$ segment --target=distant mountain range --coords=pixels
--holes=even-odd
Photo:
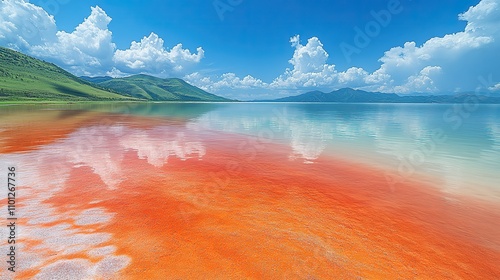
[[[209,93],[180,79],[174,78],[163,79],[142,74],[123,78],[101,77],[77,77],[55,65],[23,54],[7,48],[0,47],[0,101],[157,101],[199,101],[216,102],[233,101],[228,99]],[[274,100],[260,100],[255,102],[328,102],[351,103],[456,103],[473,102],[493,104],[500,104],[500,96],[493,96],[479,95],[472,93],[466,93],[454,95],[401,95],[386,93],[370,92],[345,88],[327,93],[319,91],[314,91],[295,96],[286,97]]]
[[[180,79],[162,79],[145,75],[137,75],[126,78],[114,79],[110,77],[98,77],[94,78],[86,77],[77,77],[55,65],[23,54],[7,48],[0,47],[0,101],[208,101],[212,102],[229,101],[231,100],[211,94],[191,85]]]
[[[95,83],[96,84],[107,81],[111,80],[114,78],[107,76],[101,76],[93,77],[85,76],[81,76],[80,78],[89,82]]]
[[[399,95],[392,93],[369,92],[361,90],[356,90],[349,88],[345,88],[327,93],[316,91],[308,92],[300,95],[287,97],[273,100],[260,100],[256,102],[327,102],[350,103],[463,103],[468,102],[490,104],[500,104],[500,97],[496,96],[489,96],[470,93],[465,93],[453,95]]]

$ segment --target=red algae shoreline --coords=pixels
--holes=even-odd
[[[24,235],[20,241],[25,244],[24,252],[37,252],[50,260],[23,270],[18,276],[21,280],[33,278],[48,265],[62,261],[85,261],[98,268],[104,257],[88,255],[92,248],[114,247],[112,257],[130,257],[130,262],[122,262],[111,279],[284,279],[498,279],[500,275],[500,211],[498,206],[478,200],[441,193],[438,188],[415,180],[404,182],[391,189],[384,176],[384,170],[363,164],[343,161],[324,155],[310,165],[290,158],[291,148],[277,144],[260,142],[258,149],[241,150],[242,144],[255,143],[251,138],[221,133],[214,135],[205,134],[201,140],[206,150],[203,156],[182,158],[171,156],[161,165],[154,166],[150,159],[134,149],[122,150],[111,142],[107,148],[120,155],[117,167],[126,177],[114,186],[109,186],[95,167],[80,165],[71,167],[62,189],[42,201],[44,206],[50,206],[54,216],[65,216],[64,220],[47,221],[38,226],[48,229],[66,223],[70,229],[80,233],[107,234],[111,237],[82,250],[63,254],[57,250],[36,247],[47,240]],[[110,215],[109,220],[86,224],[76,217],[89,209],[101,209]],[[186,151],[192,151],[193,134],[180,125],[170,128],[175,133],[187,133]],[[138,122],[129,129],[147,128],[149,139],[162,139],[166,136]],[[21,202],[23,207],[39,202],[34,198],[36,188],[32,185]],[[104,129],[101,136],[110,141],[115,141]],[[29,216],[21,226],[29,227]]]

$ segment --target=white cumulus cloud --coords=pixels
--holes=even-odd
[[[264,81],[255,76],[230,73],[219,75],[205,75],[203,71],[196,67],[206,55],[202,47],[198,47],[194,53],[180,44],[168,47],[160,36],[153,32],[139,41],[133,41],[128,49],[118,49],[113,41],[113,33],[107,28],[112,19],[98,6],[92,8],[91,14],[70,33],[58,30],[54,18],[41,8],[24,0],[2,0],[0,4],[0,44],[57,63],[75,74],[125,76],[130,74],[145,73],[160,76],[183,76],[187,81],[208,91],[234,98],[246,93],[252,99],[262,96],[276,97],[317,89],[326,91],[344,87],[350,87],[374,91],[404,93],[423,92],[456,92],[474,90],[497,91],[500,80],[500,55],[500,0],[482,0],[459,15],[456,20],[466,21],[466,27],[458,32],[428,39],[424,44],[418,45],[414,42],[404,42],[399,46],[390,48],[380,56],[380,68],[370,73],[359,66],[340,71],[331,60],[329,53],[318,37],[312,37],[303,42],[298,34],[289,39],[293,52],[289,61],[290,65],[281,75],[269,81]],[[479,82],[479,77],[492,77],[491,84],[486,85]]]
[[[4,0],[0,2],[0,44],[18,50],[24,50],[28,48],[32,45],[41,45],[56,40],[56,32],[57,30],[54,17],[50,15],[42,8],[25,1],[13,0]]]
[[[187,66],[199,63],[204,56],[204,52],[201,47],[197,48],[197,53],[193,54],[188,49],[184,49],[182,44],[178,44],[169,50],[165,49],[163,39],[153,32],[139,42],[132,42],[131,47],[125,50],[117,50],[116,45],[113,41],[113,33],[107,28],[112,19],[100,6],[91,7],[91,14],[70,33],[63,31],[58,31],[54,17],[41,8],[25,0],[6,0],[0,2],[0,44],[55,63],[77,75],[106,75],[123,76],[128,74],[145,73],[160,75],[168,75],[174,73],[182,73]]]
[[[111,67],[111,58],[115,50],[116,46],[112,41],[112,32],[107,28],[112,19],[100,7],[96,6],[91,8],[91,14],[81,24],[77,26],[73,32],[69,33],[62,31],[56,32],[56,40],[42,44],[29,46],[29,53],[35,56],[49,59],[63,65],[67,68],[71,69],[74,73],[90,74],[96,69],[106,69]]]
[[[270,84],[263,82],[255,85],[262,90],[281,92],[286,95],[299,90],[306,91],[314,88],[330,90],[345,87],[350,87],[383,92],[409,93],[420,92],[426,93],[463,91],[479,89],[492,91],[499,89],[496,85],[500,79],[500,57],[498,53],[500,49],[500,4],[498,0],[483,0],[458,16],[459,20],[467,21],[467,25],[462,31],[440,37],[431,38],[419,46],[414,42],[407,42],[400,46],[394,47],[385,52],[379,60],[381,64],[379,68],[371,73],[359,67],[352,67],[344,71],[337,70],[335,64],[328,63],[329,55],[318,37],[310,37],[304,45],[299,35],[294,36],[289,40],[294,50],[293,56],[289,61],[292,67],[285,70],[283,74],[276,78]],[[217,93],[229,89],[243,89],[241,83],[229,82],[243,80],[232,73],[226,74],[221,77],[208,78],[197,73],[189,77],[194,84],[200,85]],[[482,85],[479,78],[493,76],[494,83],[490,85]]]
[[[264,83],[263,81],[252,76],[248,75],[243,78],[239,78],[236,74],[232,73],[226,73],[218,77],[216,77],[213,81],[211,77],[205,76],[198,72],[194,72],[194,73],[184,76],[185,80],[192,83],[205,90],[211,92],[217,92],[224,89],[258,89],[267,88],[268,84]]]
[[[113,59],[115,62],[118,69],[122,71],[131,73],[142,72],[147,72],[157,74],[162,73],[166,69],[170,69],[177,72],[181,72],[185,67],[194,64],[199,63],[204,56],[204,51],[201,47],[197,48],[197,53],[191,53],[190,50],[184,49],[182,44],[178,44],[169,51],[164,48],[164,40],[160,38],[157,34],[151,33],[148,37],[144,37],[140,42],[132,42],[130,48],[126,50],[117,50],[114,55]]]
[[[309,39],[306,45],[302,45],[300,41],[300,36],[296,35],[290,39],[290,42],[295,49],[293,56],[288,62],[293,65],[293,69],[287,69],[284,74],[273,81],[272,86],[274,88],[286,88],[309,87],[314,87],[332,84],[334,80],[335,66],[326,63],[329,56],[320,40],[316,36]]]
[[[483,0],[477,5],[472,7],[464,13],[459,15],[459,20],[468,21],[464,31],[430,39],[418,47],[415,42],[406,42],[403,47],[395,47],[386,52],[380,60],[383,64],[373,75],[382,75],[383,79],[378,80],[377,88],[384,91],[397,90],[401,92],[409,92],[423,89],[428,92],[437,90],[441,91],[468,90],[475,89],[478,84],[478,77],[495,73],[497,77],[500,73],[497,66],[500,60],[497,54],[500,47],[500,9],[498,0]],[[427,84],[432,82],[433,86],[422,88],[419,82],[413,83],[409,80],[417,79],[426,75]],[[439,67],[440,76],[432,77],[432,73],[425,73],[434,68],[434,75]]]
[[[361,68],[353,67],[343,72],[338,72],[333,65],[327,63],[329,55],[320,40],[316,37],[310,38],[305,45],[301,45],[300,36],[296,35],[290,39],[291,46],[296,49],[293,55],[289,62],[294,68],[286,69],[283,74],[270,83],[266,83],[259,79],[249,75],[242,78],[233,73],[227,73],[215,78],[207,77],[202,75],[198,72],[185,76],[186,80],[206,90],[214,92],[223,92],[228,89],[251,90],[262,92],[262,90],[277,90],[285,93],[289,90],[298,90],[306,88],[341,86],[354,86],[361,85],[363,79],[369,74]]]
[[[499,91],[500,91],[500,83],[497,83],[496,85],[489,87],[490,92],[491,91],[496,91],[494,92]]]

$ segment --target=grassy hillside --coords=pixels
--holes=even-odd
[[[146,75],[137,75],[129,77],[114,79],[98,83],[100,86],[111,89],[114,91],[130,95],[138,98],[157,101],[229,101],[229,100],[209,93],[189,84],[182,80],[174,78],[168,79],[162,79]]]
[[[0,101],[67,101],[116,100],[130,100],[135,98],[128,97],[109,91],[79,78],[60,68],[53,64],[45,62],[6,48],[0,47]]]

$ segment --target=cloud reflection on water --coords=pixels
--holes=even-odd
[[[125,125],[91,125],[79,128],[62,139],[31,152],[8,154],[0,154],[0,162],[2,166],[8,163],[14,163],[19,167],[22,205],[17,212],[23,224],[18,233],[24,243],[18,247],[23,252],[19,257],[19,271],[40,271],[34,279],[44,279],[61,276],[68,277],[69,270],[76,279],[84,278],[107,277],[119,272],[130,263],[130,257],[114,253],[116,251],[111,234],[98,230],[102,225],[112,222],[114,215],[103,208],[92,206],[99,203],[98,197],[87,205],[74,206],[68,205],[66,210],[55,207],[50,200],[67,191],[70,175],[75,169],[90,168],[100,179],[107,190],[114,190],[128,176],[122,166],[126,153],[135,152],[137,157],[156,167],[163,167],[171,156],[184,161],[190,159],[201,160],[206,153],[205,147],[196,134],[179,126],[156,126],[149,129],[129,127]],[[81,192],[85,193],[86,189],[96,188],[84,182],[86,178],[81,178]],[[6,197],[6,191],[3,187],[0,193],[1,197]],[[8,251],[4,246],[0,246],[0,251]],[[103,255],[98,252],[110,252]],[[85,259],[100,260],[97,262]],[[0,278],[6,275],[0,274]]]

